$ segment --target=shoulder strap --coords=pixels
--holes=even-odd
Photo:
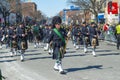
[[[65,40],[58,30],[55,28],[52,30],[61,38],[64,43],[65,43]]]

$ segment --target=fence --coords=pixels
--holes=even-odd
[[[117,40],[116,39],[115,33],[112,31],[107,31],[105,32],[101,32],[100,37],[99,35],[99,39],[106,40],[106,41],[115,42],[115,44]]]

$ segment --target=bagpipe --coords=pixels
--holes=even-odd
[[[17,40],[12,40],[12,48],[17,48],[18,47],[17,42]]]
[[[21,49],[25,50],[27,47],[26,43],[23,39],[23,41],[21,41]]]
[[[23,28],[22,29],[22,33],[21,31],[22,36],[18,38],[20,38],[20,45],[22,50],[23,50],[27,49],[28,45],[27,44],[27,29]]]

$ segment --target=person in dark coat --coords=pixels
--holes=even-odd
[[[76,46],[76,49],[79,49],[80,47],[80,41],[81,31],[79,25],[76,25],[75,29],[74,30],[74,35],[76,44],[75,48]]]
[[[53,53],[52,42],[50,44],[47,42],[49,44],[48,51],[49,54],[51,55]],[[47,40],[48,39],[47,41],[48,41],[50,36],[52,32],[52,25],[51,24],[47,25],[49,26],[48,36]]]
[[[49,39],[49,30],[50,32],[49,26],[50,25],[46,24],[46,28],[44,30],[44,42],[45,44],[44,49],[46,52],[49,48],[48,37]]]
[[[87,51],[87,49],[89,41],[89,33],[88,28],[85,21],[84,23],[83,21],[81,33],[83,38],[84,50],[85,54]]]
[[[64,52],[65,48],[64,50],[65,46],[65,43],[66,45],[65,40],[65,36],[66,36],[64,31],[66,31],[62,29],[61,26],[62,21],[60,17],[59,16],[55,16],[55,18],[54,16],[52,20],[53,28],[53,29],[50,36],[48,40],[49,44],[52,40],[53,44],[52,42],[53,46],[53,59],[57,60],[56,61],[54,67],[54,69],[59,71],[61,73],[59,74],[64,74],[65,73],[63,69],[62,68],[62,60],[64,56],[65,50]]]
[[[8,32],[8,37],[10,45],[10,55],[12,56],[17,54],[17,46],[18,48],[17,43],[17,38],[16,31],[14,27],[15,26],[10,26]]]
[[[96,56],[95,52],[96,44],[97,46],[97,41],[98,37],[97,30],[95,27],[95,23],[93,22],[92,22],[90,27],[89,28],[90,41],[92,46],[92,50],[93,48],[92,52],[93,56]]]
[[[18,43],[18,49],[20,50],[21,56],[21,61],[24,61],[24,55],[25,51],[28,47],[27,38],[27,32],[25,30],[25,26],[21,23],[17,29]]]
[[[40,35],[39,30],[40,32],[40,27],[35,23],[33,26],[32,32],[33,34],[34,44],[34,48],[39,48],[40,39]]]
[[[2,34],[4,34],[3,29],[4,28],[0,27],[0,50],[2,47],[3,41],[2,43],[4,35]]]

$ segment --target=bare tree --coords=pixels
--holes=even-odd
[[[107,0],[68,0],[67,3],[75,5],[79,7],[80,7],[80,9],[84,10],[88,10],[94,14],[96,19],[96,22],[98,22],[97,19],[98,13],[102,11],[102,8],[104,4],[106,1]]]
[[[3,16],[5,23],[4,21],[6,27],[6,17],[9,16],[10,7],[9,3],[5,0],[4,1],[0,0],[0,12]]]

